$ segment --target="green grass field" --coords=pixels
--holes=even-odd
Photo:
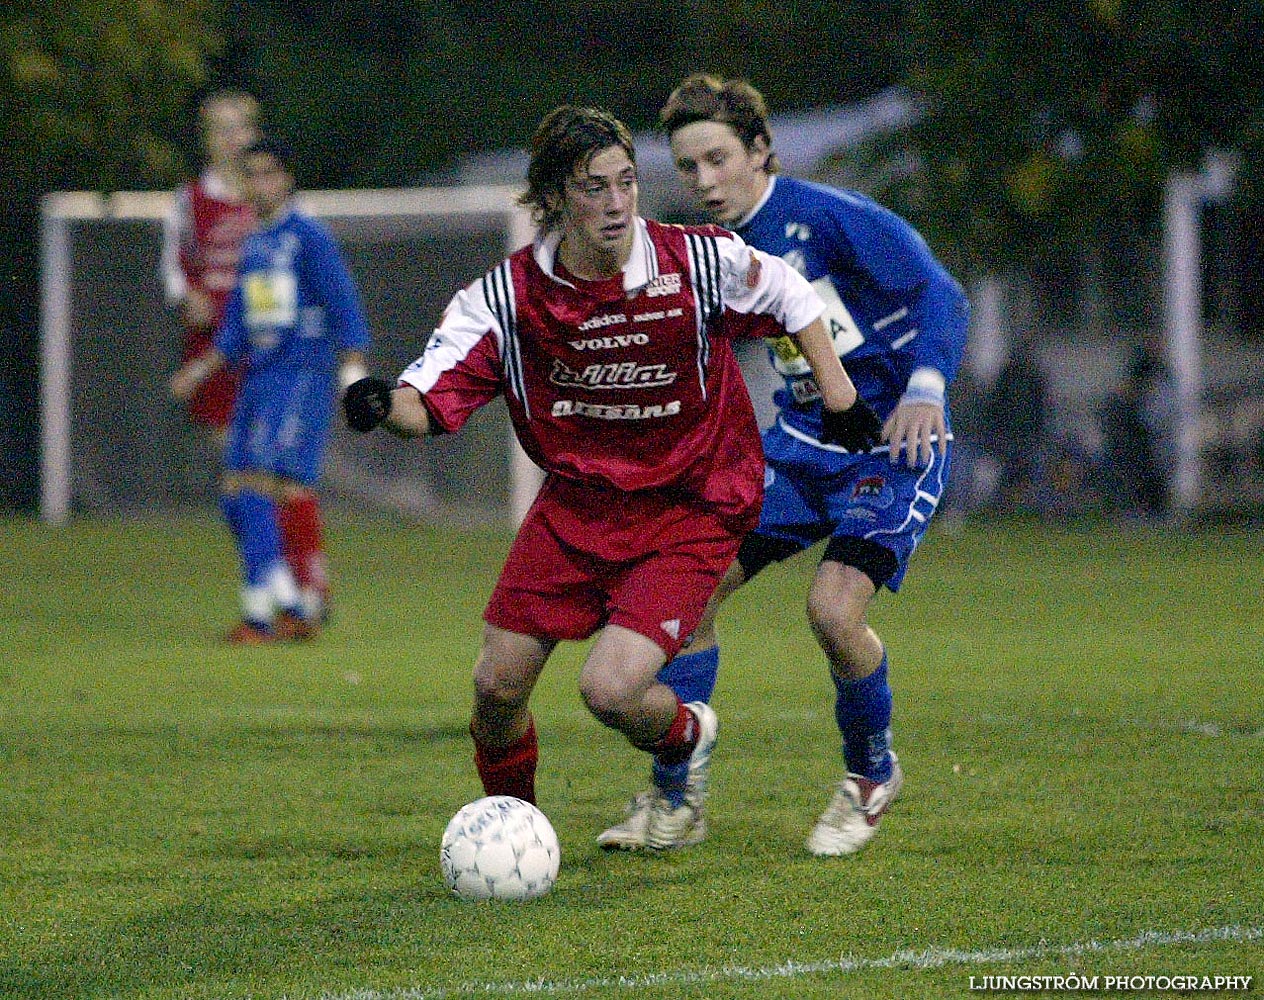
[[[78,523],[56,530],[21,519],[0,522],[0,997],[399,1000],[529,994],[592,998],[930,998],[964,996],[987,975],[1249,975],[1264,978],[1264,551],[1259,533],[1226,529],[1183,534],[998,524],[931,533],[900,596],[879,599],[873,621],[889,644],[905,790],[873,844],[851,860],[812,859],[801,844],[841,768],[828,679],[801,611],[812,557],[768,570],[727,605],[708,841],[671,856],[603,855],[592,840],[648,778],[647,760],[585,713],[575,688],[582,645],[560,649],[534,699],[541,740],[540,801],[560,835],[564,861],[555,891],[529,905],[465,904],[449,896],[438,873],[438,839],[451,813],[480,794],[466,729],[480,612],[509,539],[502,532],[447,534],[335,510],[328,531],[338,590],[334,626],[306,647],[234,650],[216,641],[235,616],[236,570],[226,533],[212,516]]]

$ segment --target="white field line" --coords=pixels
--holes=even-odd
[[[1127,717],[1115,719],[1092,719],[1093,724],[1102,727],[1160,732],[1170,732],[1204,736],[1212,738],[1247,739],[1264,739],[1264,729],[1246,730],[1216,722],[1193,719],[1148,719]],[[1032,719],[1013,716],[1005,716],[981,712],[977,717],[980,722],[996,725],[1012,726],[1029,725]],[[1071,714],[1072,719],[1083,718],[1082,713],[1075,711]]]
[[[1264,739],[1264,729],[1248,730],[1219,722],[1194,719],[1153,719],[1133,718],[1095,719],[1090,720],[1098,728],[1108,728],[1180,733],[1217,738],[1240,739]],[[1015,727],[1031,725],[1032,718],[984,712],[973,717],[980,723],[996,726]],[[815,709],[775,712],[767,717],[777,722],[800,723],[816,723],[821,717],[821,713]],[[1073,711],[1071,715],[1072,720],[1085,718],[1081,712]],[[585,717],[577,712],[575,718]]]
[[[318,1000],[444,1000],[473,996],[552,995],[561,996],[591,993],[609,989],[630,989],[730,982],[753,982],[794,979],[811,975],[893,969],[925,970],[951,966],[973,966],[1146,950],[1178,945],[1257,941],[1264,937],[1264,927],[1227,926],[1193,931],[1145,931],[1129,938],[1102,941],[1092,940],[1064,944],[1042,943],[1028,947],[967,950],[934,948],[901,950],[883,958],[842,957],[838,959],[807,962],[788,961],[777,966],[749,967],[732,965],[713,968],[682,969],[631,976],[613,976],[582,979],[469,982],[452,987],[430,989],[402,988],[383,991],[365,989],[342,993],[322,993]],[[1235,974],[1244,970],[1226,970]]]

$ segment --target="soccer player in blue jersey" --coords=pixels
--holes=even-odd
[[[333,237],[322,224],[299,210],[292,200],[295,185],[294,156],[288,144],[265,136],[248,147],[244,161],[247,190],[260,224],[244,243],[238,277],[211,348],[184,364],[172,378],[171,390],[176,399],[187,400],[203,381],[230,362],[245,361],[245,377],[230,425],[221,480],[221,509],[238,546],[243,571],[242,620],[227,636],[230,643],[252,645],[312,636],[318,623],[310,609],[303,606],[295,579],[283,556],[277,505],[314,490],[319,475],[338,390],[365,376],[369,333],[358,291]]]
[[[824,540],[824,550],[807,598],[808,621],[829,662],[846,773],[806,841],[815,856],[853,854],[869,841],[904,780],[891,738],[892,697],[885,646],[867,620],[867,610],[881,586],[895,592],[941,498],[950,467],[952,441],[946,391],[956,375],[965,346],[969,308],[963,291],[908,222],[863,195],[779,175],[764,99],[749,83],[697,74],[680,83],[659,113],[680,178],[712,220],[738,233],[750,245],[783,258],[804,275],[827,303],[826,318],[836,349],[861,396],[883,419],[882,445],[861,454],[822,442],[819,391],[801,354],[787,338],[769,342],[770,361],[785,381],[775,394],[777,421],[765,432],[766,496],[759,525],[746,539],[690,642],[659,676],[685,700],[709,701],[720,662],[713,617],[720,602],[762,569]],[[597,843],[612,849],[640,849],[653,792],[636,797],[625,820],[600,835]],[[687,796],[696,809],[693,830],[681,840],[695,843],[705,837],[705,782],[689,781]]]

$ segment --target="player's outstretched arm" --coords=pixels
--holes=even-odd
[[[202,383],[226,364],[226,357],[217,349],[212,347],[202,354],[186,362],[171,378],[169,388],[172,397],[179,402],[187,402],[194,394]]]
[[[857,390],[841,364],[823,321],[819,318],[793,335],[810,366],[821,393],[825,409],[831,411],[842,411],[851,407],[858,398]]]
[[[801,351],[809,363],[822,394],[823,407],[821,443],[838,445],[850,451],[868,451],[878,444],[883,425],[870,406],[859,395],[837,356],[833,343],[822,320],[818,319],[795,335]]]
[[[386,429],[398,436],[408,438],[425,436],[431,433],[431,424],[430,415],[419,390],[409,384],[393,389],[389,415],[385,422]]]

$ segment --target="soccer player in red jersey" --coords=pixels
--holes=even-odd
[[[842,368],[821,320],[823,305],[806,281],[779,259],[760,253],[717,226],[671,227],[639,217],[635,152],[626,126],[601,109],[562,106],[544,117],[532,140],[524,203],[534,211],[540,236],[455,296],[420,358],[403,372],[396,387],[373,377],[351,385],[343,401],[349,425],[363,432],[381,424],[408,437],[457,431],[474,410],[503,392],[519,442],[547,477],[518,534],[486,609],[482,646],[474,671],[473,735],[476,765],[486,792],[535,800],[536,730],[527,702],[556,643],[599,634],[581,670],[579,692],[593,715],[665,764],[685,763],[704,778],[719,722],[705,703],[684,704],[655,674],[688,640],[744,535],[758,520],[763,486],[763,462],[757,425],[731,342],[735,336],[790,335],[811,362],[825,400],[827,435],[852,447],[875,442],[881,426]],[[680,778],[657,790],[646,833],[649,847],[680,847],[693,819]]]
[[[177,189],[172,211],[165,222],[161,269],[167,303],[177,309],[184,332],[182,364],[200,357],[211,348],[237,277],[243,242],[256,226],[256,213],[247,195],[244,167],[244,152],[258,137],[259,106],[252,94],[227,88],[212,92],[199,103],[199,125],[206,165],[198,177]],[[328,615],[329,586],[323,538],[323,523],[316,491],[302,486],[285,497],[278,512],[283,550],[300,590],[305,615],[315,622]],[[207,430],[217,454],[224,449],[243,375],[239,366],[224,366],[205,379],[186,402],[191,421]]]
[[[247,196],[243,168],[244,151],[258,136],[259,105],[250,94],[226,89],[209,94],[199,105],[199,126],[206,164],[199,176],[177,189],[172,210],[165,222],[161,269],[167,303],[178,310],[184,333],[182,363],[202,355],[210,348],[229,296],[236,283],[242,243],[256,225],[255,212]],[[209,432],[222,448],[240,383],[240,371],[226,367],[205,381],[187,402],[190,418]]]

